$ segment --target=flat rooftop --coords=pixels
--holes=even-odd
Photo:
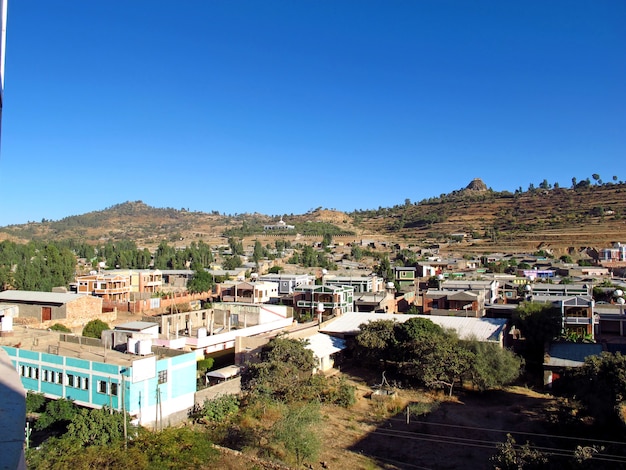
[[[119,352],[111,349],[106,350],[101,346],[94,345],[97,339],[74,336],[52,331],[29,328],[14,325],[13,335],[0,338],[0,346],[13,347],[36,352],[62,356],[128,367],[135,360],[144,357]],[[62,336],[66,336],[72,339],[71,341],[62,341]],[[92,344],[84,344],[83,341],[88,342]]]

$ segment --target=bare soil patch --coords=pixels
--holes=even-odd
[[[545,425],[546,410],[556,407],[556,400],[548,395],[541,394],[522,387],[512,387],[505,390],[482,393],[462,392],[451,398],[441,393],[399,389],[397,397],[386,402],[379,402],[371,399],[371,385],[377,382],[375,378],[364,380],[355,375],[345,374],[346,378],[357,387],[357,403],[349,409],[328,406],[324,411],[325,424],[322,430],[324,448],[320,459],[329,469],[371,469],[375,468],[394,469],[455,469],[462,468],[483,469],[494,468],[489,458],[496,453],[496,443],[506,441],[506,433],[546,433]],[[420,408],[434,407],[430,413],[419,416],[412,414],[408,425],[405,412],[407,405],[421,403]],[[523,443],[528,439],[528,435],[518,434],[518,442]]]

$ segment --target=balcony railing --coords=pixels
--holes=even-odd
[[[571,325],[573,324],[578,325],[588,325],[593,323],[593,318],[583,317],[566,317],[565,319],[565,323]]]

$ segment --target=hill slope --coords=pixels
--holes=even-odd
[[[606,246],[614,241],[625,241],[626,217],[626,184],[614,184],[573,189],[541,189],[525,192],[494,192],[477,178],[464,189],[416,203],[407,202],[390,208],[356,211],[350,214],[319,208],[305,214],[283,216],[285,222],[296,225],[300,230],[313,223],[346,233],[351,233],[355,239],[375,237],[415,244],[451,242],[454,234],[466,234],[464,241],[452,244],[455,251],[531,251],[541,247],[550,247],[557,251]],[[246,227],[248,238],[261,235],[263,225],[277,222],[278,218],[260,214],[221,215],[217,212],[208,213],[150,207],[139,200],[116,205],[106,209],[55,221],[8,226],[0,229],[0,238],[19,241],[55,239],[78,239],[93,243],[101,243],[107,240],[133,239],[140,246],[154,247],[162,240],[174,241],[200,239],[208,243],[225,243],[226,236]],[[296,231],[285,235],[295,239]]]

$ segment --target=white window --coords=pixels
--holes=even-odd
[[[106,381],[98,380],[97,383],[97,389],[98,393],[107,394],[108,390],[108,385]]]

